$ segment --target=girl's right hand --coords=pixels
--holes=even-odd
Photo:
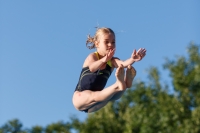
[[[111,60],[114,55],[115,51],[115,49],[110,49],[108,53],[107,53],[105,57],[102,58],[102,61],[105,63],[110,60]]]

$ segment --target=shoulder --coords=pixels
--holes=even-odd
[[[112,57],[111,62],[112,62],[112,66],[115,68],[117,68],[119,63],[121,60],[117,57]]]
[[[86,58],[84,62],[83,67],[85,67],[89,66],[90,63],[95,61],[98,60],[98,59],[95,53],[93,52],[94,53],[90,53]]]
[[[91,53],[87,56],[87,58],[85,59],[92,60],[98,60],[98,57],[97,57],[95,52]]]
[[[117,57],[112,57],[112,60],[121,60]]]

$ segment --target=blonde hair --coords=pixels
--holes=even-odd
[[[103,34],[113,34],[115,37],[115,34],[113,30],[109,28],[103,27],[101,28],[97,28],[97,30],[94,36],[95,37],[93,37],[89,35],[88,36],[86,42],[86,48],[87,46],[90,50],[91,49],[95,48],[95,42],[98,41],[99,41],[100,36]]]

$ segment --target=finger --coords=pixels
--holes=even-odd
[[[144,54],[143,53],[142,58],[144,58],[146,54]]]
[[[115,50],[117,49],[112,49],[112,53],[115,53]]]
[[[133,53],[136,54],[136,49],[134,49]]]
[[[144,48],[140,48],[140,51],[139,49],[138,54],[142,54],[145,50]]]
[[[139,50],[141,51],[138,51],[137,55],[138,53],[138,55],[142,55],[142,50]]]
[[[142,53],[145,53],[146,51],[146,49],[144,47],[142,50]]]
[[[146,54],[146,50],[143,50],[141,53],[142,57],[143,56]]]
[[[141,49],[138,49],[137,53],[141,53],[139,52],[143,49],[139,48]]]
[[[146,50],[142,48],[138,53],[139,55],[143,55],[146,51]]]

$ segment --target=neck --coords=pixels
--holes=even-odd
[[[104,56],[98,53],[100,52],[96,51],[98,55],[99,59],[103,58]]]

